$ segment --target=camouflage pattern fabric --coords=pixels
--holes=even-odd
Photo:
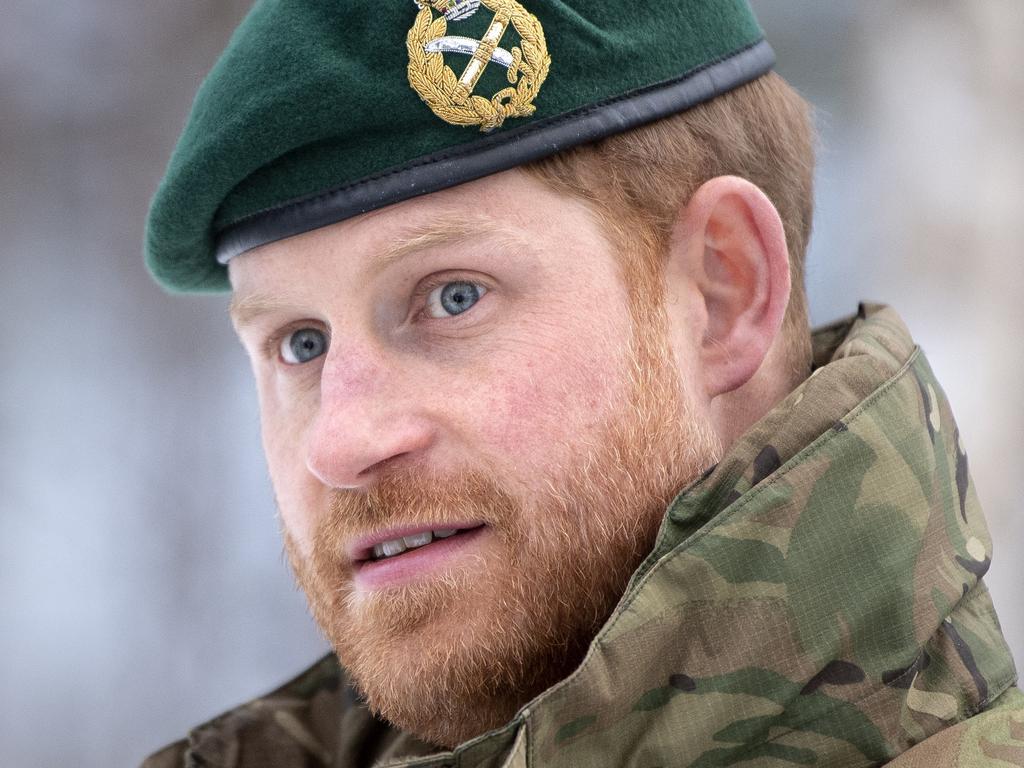
[[[394,766],[482,768],[541,766],[893,766],[897,768],[956,766],[1024,766],[1024,696],[1014,687],[1016,671],[982,578],[991,561],[991,543],[968,471],[968,464],[950,408],[925,359],[892,309],[863,305],[857,316],[815,333],[815,373],[739,440],[720,464],[676,498],[666,513],[655,548],[634,575],[622,600],[575,673],[528,704],[509,725],[446,752],[432,748],[375,720],[354,696],[333,656],[273,694],[226,714],[150,759],[145,766]]]

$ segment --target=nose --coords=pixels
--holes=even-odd
[[[319,410],[306,436],[306,461],[309,471],[328,487],[339,489],[358,489],[370,486],[384,469],[398,462],[410,462],[422,457],[434,439],[433,427],[427,418],[418,412],[415,393],[407,391],[405,377],[374,360],[355,361],[351,357],[345,361],[327,359],[322,371]]]

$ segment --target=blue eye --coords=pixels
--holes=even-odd
[[[464,281],[457,281],[444,284],[431,291],[426,300],[428,315],[433,318],[442,318],[455,316],[463,313],[472,308],[486,292],[486,288],[478,284]]]
[[[280,345],[281,358],[289,365],[295,365],[308,362],[324,354],[327,350],[328,343],[326,336],[322,331],[312,328],[303,328],[285,336]]]

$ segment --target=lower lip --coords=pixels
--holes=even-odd
[[[358,588],[370,590],[400,585],[423,577],[452,564],[456,559],[470,551],[477,546],[485,528],[482,526],[444,539],[436,539],[429,544],[406,552],[394,557],[373,561],[365,561],[357,565],[354,574],[354,585]]]

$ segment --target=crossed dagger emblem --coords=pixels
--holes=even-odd
[[[514,64],[513,54],[498,45],[512,21],[507,15],[498,11],[483,38],[479,40],[465,36],[449,35],[431,40],[423,47],[427,53],[454,53],[466,55],[471,57],[451,97],[456,104],[465,104],[488,64],[492,62],[509,70]],[[469,18],[478,10],[481,0],[414,0],[421,8],[427,3],[450,21],[459,21]]]

